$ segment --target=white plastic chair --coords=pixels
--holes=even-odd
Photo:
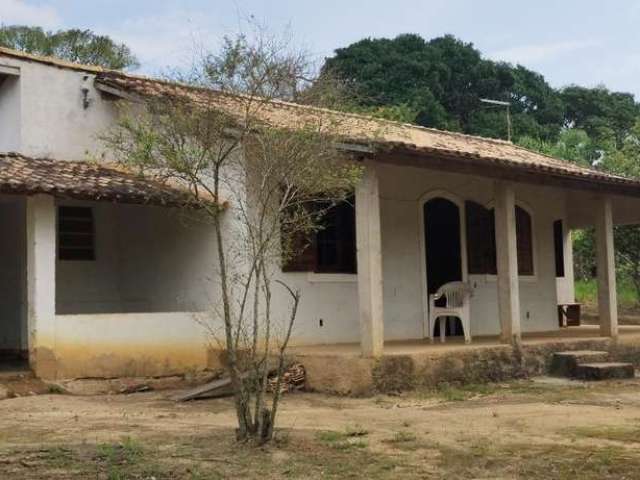
[[[470,298],[472,294],[472,289],[467,283],[459,281],[445,283],[439,288],[435,294],[429,295],[429,337],[432,342],[434,340],[435,322],[440,318],[440,336],[441,342],[445,342],[447,317],[456,317],[460,319],[464,333],[465,343],[471,343],[470,324]],[[436,301],[443,297],[445,300],[445,306],[441,307],[435,305]]]

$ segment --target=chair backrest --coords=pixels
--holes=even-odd
[[[472,291],[470,287],[466,282],[458,281],[450,282],[443,285],[439,288],[434,296],[436,300],[444,296],[446,300],[446,308],[456,308],[463,307],[466,299],[469,297]]]

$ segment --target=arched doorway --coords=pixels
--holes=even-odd
[[[462,246],[463,236],[461,221],[462,215],[460,207],[454,202],[446,198],[438,196],[428,199],[423,205],[424,244],[425,252],[425,265],[427,295],[433,294],[444,284],[453,281],[460,281],[464,279],[463,259],[464,255]],[[446,335],[456,336],[464,334],[459,319],[450,319],[446,322],[447,328]],[[439,335],[439,322],[429,328],[435,328],[435,335]]]

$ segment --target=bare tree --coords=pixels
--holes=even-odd
[[[274,369],[279,383],[286,365],[286,353],[302,295],[285,282],[279,266],[307,246],[300,239],[321,228],[321,218],[328,209],[350,196],[361,175],[361,168],[338,148],[340,127],[338,117],[316,109],[292,127],[269,121],[277,114],[287,115],[287,107],[275,114],[273,100],[294,98],[309,79],[305,57],[278,40],[263,36],[251,43],[244,35],[225,41],[219,54],[203,56],[188,79],[200,86],[214,87],[218,93],[205,89],[176,86],[170,94],[150,93],[141,108],[137,105],[124,111],[117,127],[104,136],[105,143],[122,163],[163,181],[177,182],[187,187],[192,202],[197,202],[204,217],[211,222],[215,231],[217,255],[216,311],[224,324],[220,330],[213,325],[210,332],[226,352],[226,362],[233,388],[238,424],[237,436],[239,440],[254,439],[263,442],[272,439],[280,394],[280,384],[267,393],[267,377]],[[289,297],[288,308],[274,308],[274,294]]]

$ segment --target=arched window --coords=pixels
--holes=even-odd
[[[496,259],[495,226],[495,217],[493,208],[489,209],[475,202],[468,201],[465,203],[466,221],[468,268],[469,274],[486,274],[493,275],[497,274]],[[518,273],[522,276],[533,276],[535,272],[534,267],[532,219],[530,213],[520,206],[516,206],[515,216],[516,220],[517,253],[518,259]]]

